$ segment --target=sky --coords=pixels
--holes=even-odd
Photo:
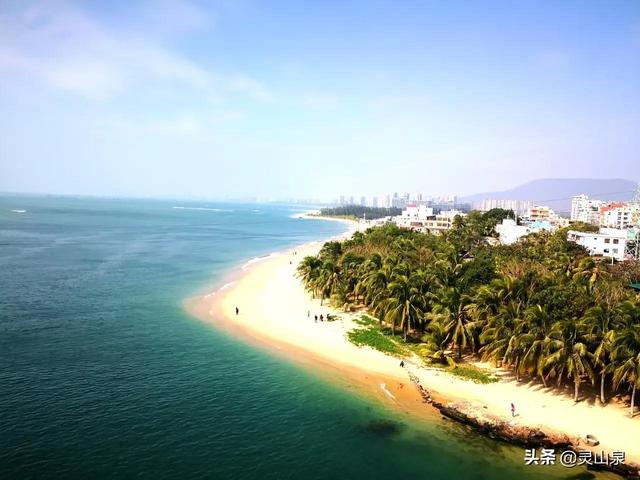
[[[203,2],[158,0],[93,2],[0,0],[0,191],[121,196],[180,196],[218,198],[252,196],[276,198],[295,197],[331,199],[341,194],[369,195],[398,191],[466,194],[505,189],[541,177],[640,178],[640,0],[457,1],[271,1],[227,0]]]

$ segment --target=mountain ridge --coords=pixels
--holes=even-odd
[[[606,179],[580,178],[543,178],[530,181],[507,190],[481,193],[460,197],[460,202],[467,202],[476,203],[486,199],[521,200],[529,200],[536,203],[549,206],[558,212],[569,212],[571,208],[571,197],[580,194],[584,194],[592,198],[608,201],[618,200],[627,201],[632,199],[638,186],[638,181],[618,178]]]

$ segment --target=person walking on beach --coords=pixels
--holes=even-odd
[[[320,314],[320,321],[323,322],[324,320],[323,321],[323,316],[324,315]]]
[[[307,315],[308,319],[310,316],[310,312],[308,309]]]
[[[401,360],[400,365],[401,368],[404,368],[405,365],[403,360]]]
[[[239,315],[239,309],[236,305],[235,310],[236,315]]]
[[[314,317],[315,319],[315,323],[319,322],[318,321],[318,316],[317,313]]]
[[[510,405],[511,409],[511,413],[512,417],[515,417],[515,406],[512,402]]]

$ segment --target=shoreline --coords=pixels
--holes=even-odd
[[[575,405],[559,391],[542,392],[539,385],[519,383],[503,378],[498,383],[481,385],[454,377],[445,371],[419,366],[405,359],[408,368],[400,368],[397,359],[367,347],[358,347],[346,340],[345,333],[355,327],[353,316],[321,304],[319,299],[311,299],[295,275],[296,266],[305,256],[317,254],[325,241],[349,237],[357,228],[357,223],[346,219],[311,216],[306,212],[296,217],[338,221],[349,224],[351,228],[343,234],[326,240],[311,242],[246,263],[227,278],[235,278],[232,283],[206,295],[193,297],[185,301],[185,309],[193,316],[297,363],[301,363],[324,376],[347,378],[358,387],[384,403],[422,420],[432,420],[443,415],[473,427],[493,437],[488,425],[506,427],[510,431],[528,434],[533,431],[541,431],[560,446],[569,439],[574,448],[581,449],[587,447],[578,440],[588,433],[596,435],[602,443],[592,451],[626,451],[626,465],[640,462],[640,431],[640,422],[624,416],[622,407],[612,404],[606,407],[590,406],[586,400]],[[427,391],[435,407],[426,404],[421,391],[410,378],[412,374]],[[329,322],[314,322],[314,314],[334,314],[341,319]],[[508,407],[512,401],[520,413],[512,419]],[[240,315],[235,314],[235,306],[240,307]],[[583,431],[583,425],[590,425],[588,431]]]

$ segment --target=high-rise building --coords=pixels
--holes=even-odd
[[[591,199],[585,195],[577,195],[572,198],[571,210],[571,214],[570,218],[572,221],[576,221],[598,225],[600,221],[600,216],[599,211],[604,202],[599,200]]]
[[[516,214],[521,216],[526,214],[528,210],[534,206],[533,202],[525,200],[490,199],[484,199],[478,204],[476,204],[478,210],[485,212],[497,208],[508,210],[513,210]]]
[[[612,202],[600,208],[600,215],[599,222],[600,226],[619,229],[627,229],[636,226],[640,226],[640,204],[636,203],[630,203]]]

